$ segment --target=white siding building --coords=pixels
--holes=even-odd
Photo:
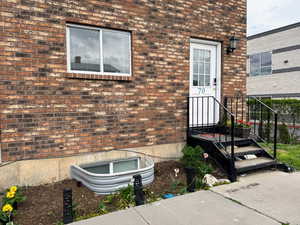
[[[300,95],[300,23],[296,23],[288,26],[283,27],[248,37],[247,48],[248,59],[247,68],[248,77],[247,80],[247,95],[272,96],[291,96]]]

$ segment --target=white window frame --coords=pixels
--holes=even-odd
[[[100,75],[109,76],[128,76],[128,77],[132,76],[132,49],[131,32],[112,29],[100,28],[95,27],[87,26],[72,24],[67,24],[66,29],[66,33],[67,53],[67,72],[69,73],[90,74]],[[71,67],[71,62],[70,41],[70,29],[68,29],[73,27],[74,28],[80,28],[90,30],[96,30],[100,32],[100,36],[99,40],[100,44],[100,72],[90,71],[72,70]],[[122,73],[104,72],[103,57],[102,36],[102,32],[105,30],[112,32],[121,32],[129,34],[129,73]]]
[[[251,77],[262,76],[267,76],[272,75],[273,69],[272,71],[273,67],[272,63],[273,61],[273,56],[272,51],[268,51],[264,52],[256,53],[249,55],[249,74]],[[262,66],[261,60],[262,54],[264,54],[265,53],[270,53],[271,55],[271,72],[268,74],[262,74],[262,68],[266,67],[270,67],[268,66]],[[260,69],[260,73],[256,75],[253,75],[251,72],[251,56],[255,56],[253,55],[259,55],[260,59],[260,63],[259,67]]]

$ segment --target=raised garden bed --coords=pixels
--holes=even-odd
[[[14,217],[14,222],[19,225],[29,225],[33,224],[42,225],[60,225],[62,220],[63,204],[63,189],[70,188],[73,190],[73,201],[77,219],[83,219],[99,215],[99,206],[107,196],[102,195],[98,195],[83,186],[78,187],[75,180],[67,180],[57,183],[32,187],[23,188],[23,193],[27,198],[25,202],[21,203],[18,207],[17,213]],[[182,164],[176,161],[168,161],[155,164],[155,178],[153,182],[145,188],[147,193],[151,195],[150,201],[158,200],[162,195],[167,193],[180,194],[184,193],[186,188],[186,178]],[[109,212],[119,210],[119,201],[112,201],[108,208]],[[216,168],[212,174],[218,178],[224,178],[225,176],[222,172],[217,169]],[[176,178],[174,169],[178,168],[180,170]]]

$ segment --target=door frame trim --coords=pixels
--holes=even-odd
[[[190,45],[191,43],[198,44],[211,45],[216,47],[217,50],[216,55],[216,70],[217,86],[217,90],[216,97],[220,102],[221,100],[222,80],[221,78],[222,64],[222,43],[218,41],[214,41],[206,40],[202,39],[190,38]],[[190,83],[191,75],[189,71],[189,73],[189,85],[190,87]],[[189,63],[191,63],[191,58],[189,58]],[[191,57],[191,53],[190,51],[190,56],[188,57]],[[190,92],[190,88],[189,86],[189,90]],[[191,45],[190,48],[191,50]],[[190,69],[190,64],[189,67]]]

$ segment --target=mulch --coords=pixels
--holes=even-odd
[[[96,195],[84,186],[78,186],[76,180],[66,180],[56,183],[31,187],[25,187],[22,189],[24,194],[27,198],[25,202],[21,203],[18,207],[17,213],[14,217],[14,222],[19,225],[56,225],[62,220],[63,204],[63,190],[66,188],[71,188],[73,192],[73,202],[76,206],[76,210],[77,216],[85,216],[97,212],[99,203],[105,196]],[[170,186],[176,182],[185,185],[186,183],[186,179],[183,166],[180,162],[175,161],[159,162],[155,164],[155,179],[153,183],[147,186],[148,189],[158,195],[174,191]],[[217,170],[213,173],[218,177],[222,177],[222,172]],[[176,178],[175,176],[175,168],[180,169]]]

